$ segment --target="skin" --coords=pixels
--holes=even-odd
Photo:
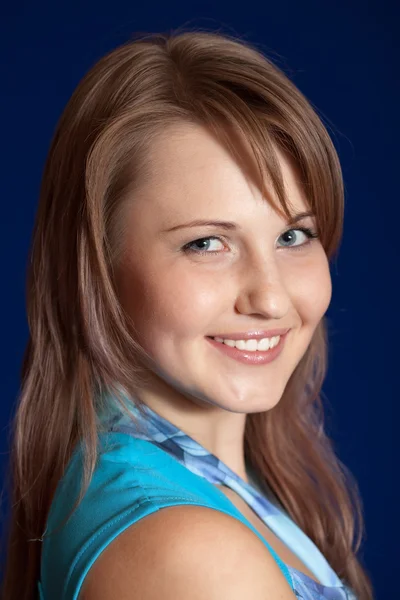
[[[241,164],[203,127],[183,123],[169,128],[153,145],[150,154],[151,176],[126,204],[127,236],[123,258],[116,272],[121,303],[132,318],[137,330],[138,340],[152,358],[148,385],[136,393],[141,400],[196,440],[247,481],[243,446],[246,414],[270,410],[279,402],[289,378],[307,349],[315,330],[331,301],[331,281],[328,260],[319,239],[309,239],[297,228],[303,226],[316,230],[315,218],[307,217],[293,226],[288,225],[285,217],[277,213],[249,176],[254,168],[251,158],[244,152]],[[290,327],[283,351],[277,359],[263,366],[241,364],[212,347],[205,336],[259,329],[270,329]],[[277,150],[293,213],[309,210],[297,178],[297,171],[287,156]],[[201,226],[168,232],[163,231],[196,219],[234,221],[240,229],[234,230]],[[184,253],[183,246],[206,236],[219,236],[222,241],[209,239],[191,246],[198,250],[204,249],[208,254]],[[292,229],[292,240],[282,234]]]

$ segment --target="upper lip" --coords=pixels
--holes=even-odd
[[[284,328],[286,329],[262,330],[255,330],[246,332],[217,334],[209,337],[218,337],[226,339],[238,340],[257,339],[270,338],[276,336],[280,336],[286,334],[290,328]]]

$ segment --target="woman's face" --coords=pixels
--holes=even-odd
[[[155,361],[150,370],[154,390],[167,389],[172,396],[238,413],[264,412],[277,404],[293,371],[306,351],[316,327],[327,309],[331,298],[331,283],[328,260],[319,240],[309,238],[297,228],[306,226],[316,232],[314,217],[306,217],[291,226],[276,212],[226,150],[204,128],[182,124],[166,131],[151,149],[151,179],[126,203],[127,235],[124,258],[118,278],[121,302],[135,324],[139,342]],[[207,338],[221,333],[246,332],[257,329],[270,330],[289,327],[282,352],[272,363],[258,365],[241,363],[217,349]],[[291,164],[279,153],[289,199],[296,214],[308,210]],[[216,225],[184,226],[195,220],[230,222],[236,226],[229,229]],[[252,165],[244,163],[246,170]]]

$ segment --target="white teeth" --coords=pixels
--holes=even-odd
[[[257,350],[258,345],[258,341],[254,339],[249,339],[251,340],[246,340],[245,344],[244,349],[253,351],[256,350]]]
[[[265,338],[261,340],[259,340],[258,345],[258,350],[262,350],[265,351],[269,349],[274,346],[274,338]]]
[[[264,338],[260,340],[253,339],[245,340],[235,340],[225,339],[218,337],[214,337],[215,341],[226,344],[231,347],[235,347],[241,350],[254,351],[266,351],[276,346],[279,342],[281,336],[274,336],[270,338]]]

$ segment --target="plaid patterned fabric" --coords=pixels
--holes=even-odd
[[[250,469],[248,474],[251,484],[247,483],[219,459],[200,444],[169,421],[159,415],[148,406],[143,407],[146,415],[144,419],[137,408],[126,398],[127,403],[137,420],[137,425],[119,410],[107,414],[106,423],[106,431],[126,433],[136,438],[150,441],[173,456],[184,466],[192,472],[213,484],[225,485],[236,492],[253,510],[258,516],[299,558],[314,574],[321,584],[294,568],[286,564],[292,580],[292,588],[297,598],[304,600],[357,600],[356,596],[343,583],[330,566],[318,548],[290,518],[283,508],[273,501],[273,496],[262,490],[255,480]],[[111,396],[108,408],[113,404]]]

